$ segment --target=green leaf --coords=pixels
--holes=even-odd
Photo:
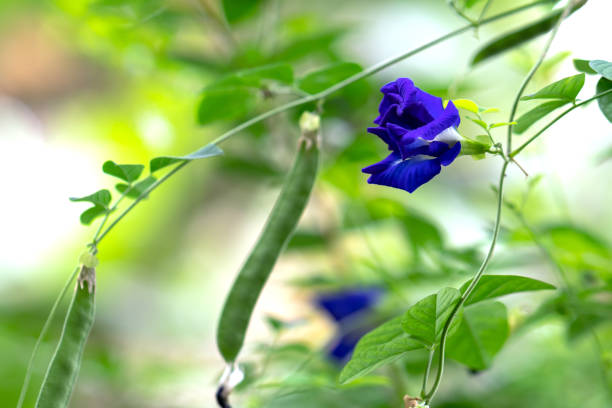
[[[407,310],[402,321],[402,327],[405,332],[418,339],[423,341],[426,345],[431,347],[439,340],[443,327],[455,305],[459,302],[460,292],[455,288],[443,288],[438,293],[425,297]],[[454,324],[455,324],[461,319],[455,319]]]
[[[518,292],[533,291],[541,290],[556,289],[553,285],[534,279],[522,276],[512,275],[484,275],[482,277],[466,302],[465,306],[486,300]],[[473,280],[469,280],[462,285],[460,292],[464,293]]]
[[[589,62],[589,66],[594,70],[605,78],[611,81],[612,81],[612,62],[610,62],[602,60],[594,60]]]
[[[373,370],[383,365],[388,364],[400,358],[407,352],[418,349],[423,348],[423,343],[412,338],[402,330],[402,316],[399,316],[384,323],[361,338],[356,346],[351,359],[342,370],[339,379],[340,383],[345,383],[354,380],[367,374]]]
[[[572,313],[573,319],[569,325],[567,333],[569,340],[575,340],[585,334],[589,333],[597,326],[605,322],[612,320],[612,303],[603,301],[584,300],[574,304],[569,304],[572,309]]]
[[[235,72],[207,86],[205,90],[210,90],[237,87],[244,87],[261,88],[267,82],[272,81],[287,85],[291,85],[294,79],[292,67],[288,64],[277,63]]]
[[[579,228],[570,224],[561,224],[548,226],[540,229],[539,234],[546,244],[550,246],[552,254],[558,262],[563,265],[582,270],[602,271],[604,273],[608,274],[612,267],[612,250],[606,240],[598,236],[587,230]]]
[[[601,111],[608,121],[612,123],[612,93],[610,93],[598,98],[598,105]],[[596,88],[596,92],[599,94],[612,89],[612,81],[602,77],[598,82]]]
[[[483,0],[464,0],[463,2],[463,6],[467,9],[471,8],[478,3],[482,1]]]
[[[78,198],[72,197],[71,196],[70,201],[77,202],[90,202],[97,206],[104,207],[102,208],[107,208],[110,203],[112,198],[110,191],[106,189],[102,189],[90,195]]]
[[[176,163],[184,161],[183,160],[175,157],[165,156],[160,156],[162,157],[158,157],[151,159],[150,164],[150,172],[152,173],[163,168]]]
[[[512,49],[549,31],[553,28],[562,14],[564,10],[558,10],[551,13],[547,16],[539,20],[527,24],[515,30],[502,35],[480,48],[471,61],[471,65],[474,65]],[[583,1],[572,8],[570,14],[584,5]]]
[[[481,112],[482,114],[493,113],[499,112],[499,108],[479,108],[482,109]]]
[[[560,100],[555,100],[553,101],[549,101],[537,106],[529,111],[525,113],[517,119],[517,123],[512,128],[513,132],[517,134],[521,134],[525,132],[529,127],[537,121],[550,113],[560,107],[568,103],[568,101]]]
[[[144,169],[144,165],[136,164],[137,165],[131,164],[119,165],[114,162],[109,160],[103,164],[103,172],[110,175],[121,179],[127,182],[127,183],[131,183],[139,178],[141,174]]]
[[[439,228],[426,217],[410,211],[404,208],[402,215],[398,217],[403,227],[403,231],[416,249],[425,248],[440,248],[444,247],[444,238]]]
[[[470,117],[466,117],[470,120],[475,123],[486,131],[489,130],[487,123],[480,119]]]
[[[358,64],[355,63],[341,62],[310,73],[298,80],[298,87],[308,93],[315,94],[322,91],[347,78],[363,70]]]
[[[265,0],[222,0],[222,4],[224,13],[227,20],[230,24],[233,24],[254,15],[263,4]]]
[[[479,112],[479,108],[477,104],[474,102],[470,100],[466,99],[455,99],[457,100],[452,100],[452,101],[456,108],[459,108],[464,109],[476,114]]]
[[[566,101],[574,101],[584,84],[585,78],[585,73],[580,73],[580,74],[562,79],[551,84],[545,87],[533,94],[522,97],[521,100],[546,99],[558,99]]]
[[[199,105],[197,119],[200,124],[206,124],[220,120],[234,120],[244,116],[254,108],[256,100],[256,96],[253,90],[244,86],[236,86],[232,87],[213,88],[204,90],[202,99]]]
[[[597,74],[597,70],[596,72],[593,68],[591,68],[589,64],[590,62],[589,60],[577,59],[573,59],[573,64],[576,70],[580,72],[583,72],[587,74]]]
[[[261,80],[273,80],[283,84],[290,85],[294,82],[294,77],[293,70],[291,65],[278,63],[254,68],[241,72],[240,76],[244,79],[251,81],[258,80],[258,86],[261,86]]]
[[[447,345],[447,356],[473,369],[481,370],[489,367],[494,357],[502,348],[509,335],[509,327],[506,308],[502,302],[490,301],[465,308],[461,323],[449,338]]]
[[[156,177],[150,176],[145,179],[133,185],[128,192],[129,185],[122,183],[120,183],[115,186],[118,191],[123,194],[126,190],[127,192],[126,196],[132,198],[137,198],[142,194],[152,185],[157,181]]]
[[[92,221],[96,218],[105,214],[108,209],[105,207],[100,206],[96,205],[96,206],[90,208],[84,211],[80,216],[80,222],[84,225],[90,225]]]
[[[154,158],[150,162],[150,172],[152,173],[163,168],[176,163],[184,161],[188,161],[211,157],[223,154],[223,151],[217,146],[213,144],[209,144],[185,156],[162,156]]]
[[[516,122],[512,121],[514,122],[499,122],[490,124],[490,129],[493,129],[499,127],[514,125],[516,125]]]

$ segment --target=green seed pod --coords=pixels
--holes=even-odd
[[[95,309],[95,269],[83,265],[77,283],[76,290],[67,313],[59,343],[48,368],[36,402],[36,408],[67,408],[77,378],[85,345],[94,321]]]
[[[217,330],[217,344],[220,352],[226,362],[234,362],[242,346],[251,315],[260,293],[271,272],[276,261],[288,241],[298,222],[308,201],[317,173],[319,154],[318,129],[303,129],[296,158],[292,168],[285,181],[279,196],[269,216],[265,226],[256,244],[238,275],[226,299]]]

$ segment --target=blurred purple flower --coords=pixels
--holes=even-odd
[[[379,127],[368,128],[368,132],[375,134],[388,145],[391,154],[381,161],[365,168],[361,171],[371,175],[367,183],[385,185],[405,190],[411,193],[437,175],[441,170],[441,166],[446,166],[453,162],[461,150],[460,135],[455,131],[460,122],[459,114],[453,103],[449,101],[444,109],[442,99],[429,94],[414,86],[413,82],[407,78],[400,78],[382,87],[381,91],[384,95],[379,107],[379,116],[373,121]]]
[[[378,302],[383,292],[380,288],[371,287],[369,288],[354,288],[328,293],[318,295],[314,301],[317,307],[325,311],[333,319],[337,326],[337,334],[331,342],[328,348],[328,353],[329,357],[338,362],[344,362],[348,360],[355,346],[361,337],[373,328],[372,319],[368,315],[372,312],[373,308]]]

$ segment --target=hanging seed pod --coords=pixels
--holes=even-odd
[[[302,135],[299,142],[297,155],[292,168],[285,181],[281,191],[258,240],[237,277],[226,299],[217,330],[217,347],[227,363],[234,362],[242,346],[253,309],[261,291],[283,249],[286,245],[299,220],[308,201],[316,176],[319,158],[319,116],[305,111],[300,120]]]
[[[95,309],[95,267],[83,265],[77,282],[76,289],[67,313],[59,343],[46,372],[36,403],[36,408],[64,408],[68,406],[78,374],[85,345],[94,321]],[[86,263],[90,265],[97,263],[90,260]]]

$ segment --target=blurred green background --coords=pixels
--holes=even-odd
[[[465,23],[443,1],[391,0],[252,0],[228,1],[204,0],[3,0],[0,4],[0,206],[0,406],[15,406],[29,356],[50,306],[94,231],[79,224],[79,215],[86,207],[67,200],[114,184],[101,170],[102,162],[145,163],[156,155],[189,153],[240,121],[295,97],[281,92],[259,93],[256,105],[241,117],[200,126],[196,117],[202,89],[226,73],[277,62],[291,63],[297,77],[337,62],[354,62],[364,67],[419,45]],[[325,346],[334,335],[334,323],[311,305],[314,294],[348,286],[377,285],[388,291],[376,313],[389,318],[440,287],[460,284],[476,271],[491,232],[495,198],[490,187],[497,177],[499,161],[461,158],[433,181],[412,194],[367,184],[360,168],[381,158],[385,147],[364,130],[375,119],[380,86],[401,75],[412,78],[419,87],[443,98],[469,98],[484,106],[501,108],[494,120],[505,121],[512,98],[543,44],[540,40],[470,69],[469,61],[479,44],[550,9],[544,6],[467,33],[344,89],[326,100],[323,116],[324,160],[316,188],[296,236],[277,265],[257,307],[242,356],[247,372],[246,382],[233,398],[238,407],[400,407],[399,393],[417,394],[426,356],[417,352],[406,361],[346,387],[335,384],[339,368],[325,358]],[[298,108],[248,129],[223,146],[226,155],[196,162],[155,192],[118,226],[99,247],[97,314],[71,407],[212,407],[216,381],[224,366],[213,341],[216,321],[230,284],[256,238],[291,162],[298,135]],[[612,128],[593,104],[562,120],[518,159],[531,175],[528,179],[515,167],[509,173],[508,196],[568,274],[571,285],[582,295],[574,302],[564,301],[560,293],[534,293],[506,298],[514,333],[490,369],[475,374],[450,361],[435,407],[612,407],[612,294],[612,190],[608,188],[612,164],[597,159],[612,143]],[[612,60],[607,30],[612,2],[593,0],[564,23],[546,62],[527,91],[574,73],[571,58]],[[490,272],[523,274],[560,285],[555,269],[535,245],[515,214],[505,210],[501,242]],[[31,406],[62,325],[58,316],[38,356],[26,406]],[[494,0],[489,15],[527,2]],[[265,322],[268,315],[292,323],[279,331]],[[478,130],[464,119],[459,132],[474,136]],[[594,94],[594,79],[587,77],[583,99]],[[501,141],[506,131],[501,127],[495,135]]]

